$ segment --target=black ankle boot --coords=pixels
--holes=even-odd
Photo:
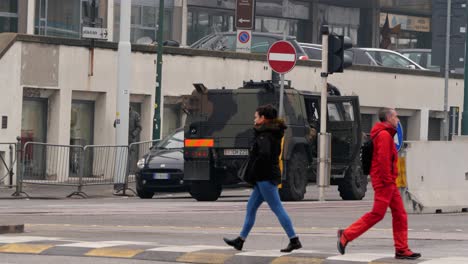
[[[298,237],[296,237],[291,239],[290,238],[290,242],[286,248],[282,249],[281,248],[281,252],[290,252],[294,250],[302,248],[301,242],[300,242]]]
[[[238,238],[232,239],[224,238],[222,239],[226,242],[225,243],[233,247],[238,250],[242,250],[243,245],[245,241],[240,237],[236,237]]]

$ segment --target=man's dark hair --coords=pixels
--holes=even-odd
[[[391,111],[395,110],[391,108],[383,107],[385,108],[381,108],[378,113],[378,117],[381,122],[383,122],[387,121],[388,116],[390,115]]]
[[[273,105],[269,104],[267,105],[259,106],[256,110],[259,116],[263,116],[267,119],[275,119],[278,117],[278,113],[276,109]]]

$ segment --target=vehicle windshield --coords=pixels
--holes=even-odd
[[[367,51],[368,54],[371,55],[380,66],[388,67],[401,68],[409,68],[410,65],[414,65],[404,57],[399,55],[387,52],[371,51]]]
[[[183,148],[184,146],[184,134],[183,130],[179,130],[163,139],[157,146],[158,149],[176,149]]]

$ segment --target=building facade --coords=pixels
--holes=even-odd
[[[285,29],[289,35],[296,36],[300,42],[321,43],[319,28],[322,23],[327,23],[333,32],[349,36],[355,45],[363,47],[378,47],[381,39],[380,31],[388,18],[390,28],[394,29],[391,35],[391,49],[412,48],[431,48],[431,28],[432,0],[362,0],[358,1],[348,0],[256,0],[255,31],[282,33]],[[120,0],[0,0],[0,32],[13,32],[75,38],[81,38],[81,27],[93,24],[97,27],[106,27],[109,32],[108,40],[117,41],[119,37]],[[204,36],[215,32],[235,30],[235,0],[165,0],[164,25],[164,40],[176,40],[183,46],[189,45]],[[132,0],[131,19],[131,43],[148,44],[155,42],[159,12],[159,0]]]

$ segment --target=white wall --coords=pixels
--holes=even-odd
[[[468,208],[468,166],[466,159],[468,155],[468,141],[462,140],[457,141],[426,141],[410,142],[406,152],[406,173],[408,192],[404,197],[405,204],[409,212],[428,213],[435,213],[437,209],[443,212],[460,212],[462,208]]]
[[[22,96],[22,91],[18,89],[20,81],[21,59],[21,43],[15,43],[6,54],[2,57],[0,65],[0,92],[3,96],[0,96],[0,116],[8,116],[8,125],[7,129],[0,129],[0,143],[5,143],[16,142],[16,137],[20,136],[21,126]],[[6,163],[10,164],[9,145],[0,145],[0,151],[5,159]],[[0,178],[3,177],[6,172],[5,168],[2,168]],[[5,177],[4,184],[8,184],[8,177]],[[0,163],[0,167],[3,167],[3,163]],[[16,165],[14,171],[16,176]]]
[[[79,92],[95,94],[96,111],[95,144],[113,144],[115,136],[113,125],[116,110],[117,64],[117,50],[96,48],[94,55],[94,75],[89,77],[89,49],[85,47],[51,45],[52,49],[58,49],[59,58],[58,83],[57,87],[36,87],[56,90],[49,99],[53,113],[50,117],[49,138],[54,143],[69,144],[71,100]],[[347,69],[344,73],[331,75],[329,81],[340,88],[343,94],[348,95],[355,94],[359,96],[362,108],[372,112],[383,106],[393,107],[399,109],[417,123],[409,126],[410,139],[419,139],[422,122],[416,114],[422,109],[439,112],[443,110],[443,78],[435,77]],[[193,88],[192,83],[202,82],[209,88],[239,88],[245,80],[267,80],[271,78],[271,72],[266,61],[246,60],[230,58],[176,55],[166,54],[164,58],[163,71],[163,95],[174,96],[191,94]],[[46,45],[17,41],[0,62],[0,82],[5,89],[11,89],[13,98],[0,98],[0,111],[11,113],[8,133],[0,130],[1,139],[14,140],[19,134],[21,126],[21,108],[22,94],[19,86],[21,53],[21,45]],[[156,69],[154,53],[132,52],[132,82],[131,93],[142,101],[142,123],[143,127],[142,140],[149,140],[151,136]],[[294,87],[302,90],[319,91],[320,83],[320,69],[316,67],[297,65],[290,73],[286,74],[286,79],[291,80]],[[463,107],[463,79],[450,79],[449,105]]]

